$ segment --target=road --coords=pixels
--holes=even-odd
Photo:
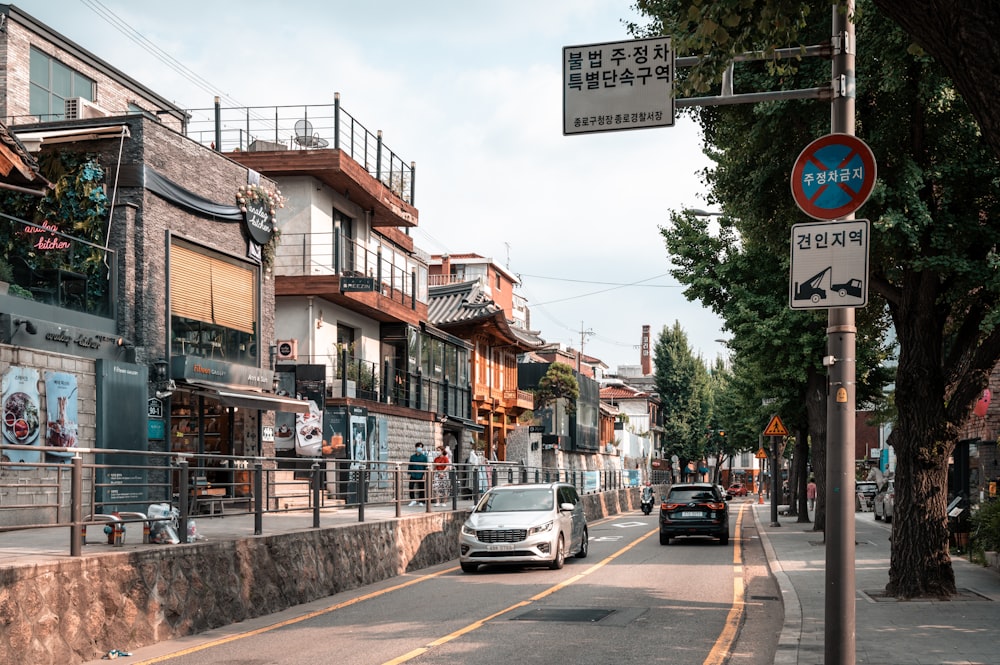
[[[628,513],[590,524],[590,555],[585,559],[569,559],[562,570],[482,568],[476,574],[461,573],[456,560],[234,626],[141,649],[126,661],[131,663],[276,665],[335,662],[341,665],[565,663],[603,665],[615,662],[642,663],[760,665],[772,662],[783,615],[780,600],[768,573],[762,549],[745,500],[732,502],[731,544],[724,546],[708,539],[675,539],[666,547],[657,544],[657,514]]]

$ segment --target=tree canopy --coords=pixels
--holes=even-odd
[[[878,385],[870,374],[881,368],[879,335],[891,316],[899,347],[895,402],[899,416],[891,440],[897,452],[896,506],[899,528],[895,526],[888,593],[904,597],[950,594],[956,589],[947,551],[946,492],[948,459],[961,427],[1000,355],[1000,276],[995,249],[1000,232],[1000,171],[996,149],[944,65],[912,45],[914,40],[879,9],[885,3],[874,1],[860,5],[857,17],[857,133],[874,149],[880,177],[872,198],[859,214],[872,220],[870,290],[871,306],[858,312],[858,381]],[[790,205],[788,186],[793,159],[810,140],[829,132],[829,109],[815,102],[791,101],[696,111],[716,166],[705,175],[715,202],[732,215],[742,245],[739,252],[721,251],[724,261],[710,265],[705,255],[689,265],[708,271],[690,281],[691,294],[718,304],[737,344],[753,350],[762,376],[783,371],[767,353],[803,354],[795,373],[821,372],[808,318],[785,311],[784,298],[772,298],[771,307],[755,286],[784,273],[785,287],[774,292],[787,294],[787,270],[767,270],[788,256],[789,226],[803,218]],[[745,3],[733,1],[662,0],[638,3],[652,18],[647,30],[674,35],[680,56],[712,50],[703,73],[740,51],[771,48],[829,41],[831,11],[828,4],[776,1],[755,4],[750,18],[741,17]],[[735,91],[808,87],[829,79],[829,63],[804,60],[794,70],[752,65],[736,70]],[[696,70],[687,76],[692,89],[704,89]],[[992,17],[998,11],[976,1],[971,5]],[[768,316],[769,330],[762,332],[753,317]],[[753,337],[741,337],[744,327],[754,331]]]

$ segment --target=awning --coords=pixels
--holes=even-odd
[[[187,381],[178,381],[176,385],[178,390],[184,390],[215,399],[227,406],[247,408],[270,411],[278,411],[296,413],[306,413],[310,412],[309,401],[292,398],[269,393],[264,393],[223,386]]]
[[[12,130],[17,137],[25,146],[29,152],[37,152],[42,143],[52,144],[88,140],[130,137],[128,126],[123,124],[116,124],[108,126],[72,128],[68,129],[53,129],[33,131],[18,131]]]
[[[444,424],[456,423],[462,426],[464,429],[475,432],[481,432],[485,431],[485,426],[478,424],[471,420],[457,416],[447,415],[443,421]]]

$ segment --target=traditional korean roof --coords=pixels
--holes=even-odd
[[[51,187],[52,185],[40,174],[38,162],[27,150],[21,141],[0,121],[0,182],[21,187],[35,186],[39,187]]]
[[[456,334],[459,329],[469,332],[477,328],[489,328],[499,337],[525,351],[543,346],[544,341],[539,338],[536,332],[523,330],[514,326],[506,318],[504,310],[491,299],[483,290],[479,279],[444,285],[428,287],[428,319],[433,325]]]
[[[606,385],[600,389],[599,395],[601,400],[643,399],[649,398],[651,394],[621,383]]]

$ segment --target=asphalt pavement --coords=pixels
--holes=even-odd
[[[956,554],[952,560],[959,594],[949,600],[897,600],[883,594],[888,581],[890,525],[875,521],[871,512],[857,512],[856,516],[855,607],[856,664],[882,665],[1000,665],[1000,641],[996,637],[1000,619],[1000,572],[995,568],[986,568]],[[771,526],[770,505],[753,503],[754,522],[782,596],[785,615],[774,664],[779,665],[823,665],[825,650],[825,577],[826,551],[822,533],[812,531],[812,523],[798,523],[795,517],[779,516],[779,526]],[[0,532],[0,569],[69,559],[69,528]],[[227,515],[223,518],[197,518],[198,535],[210,541],[253,536],[253,514]],[[130,549],[165,547],[161,545],[143,543],[141,526],[130,525],[122,549],[108,544],[100,527],[90,527],[83,557],[98,556]],[[312,528],[312,512],[264,515],[263,534],[270,535]],[[320,525],[326,527],[359,522],[357,509],[321,510]],[[364,521],[394,519],[394,506],[368,506]],[[402,505],[401,514],[412,515],[427,511],[427,507]],[[471,503],[463,500],[458,507],[467,509]],[[434,511],[452,509],[448,507],[430,507]],[[734,501],[755,502],[753,497]]]

